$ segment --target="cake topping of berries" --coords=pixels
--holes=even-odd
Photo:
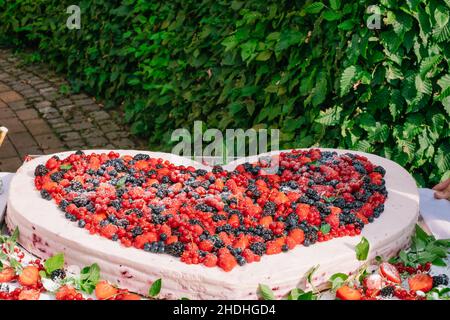
[[[131,156],[111,152],[101,154],[77,152],[63,159],[55,156],[35,168],[35,185],[44,199],[53,200],[66,218],[92,234],[98,234],[128,247],[132,246],[153,253],[168,254],[188,264],[203,264],[208,267],[218,266],[228,272],[235,267],[258,261],[264,254],[280,254],[291,250],[298,245],[308,246],[338,237],[359,235],[365,224],[372,222],[382,214],[387,195],[384,178],[385,170],[373,164],[365,156],[309,149],[284,152],[272,157],[261,157],[257,162],[238,165],[233,171],[228,172],[217,166],[210,171],[186,166],[179,166],[159,158],[153,158],[143,153]],[[277,171],[272,169],[278,163]]]

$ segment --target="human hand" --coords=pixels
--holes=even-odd
[[[450,200],[450,178],[440,183],[433,187],[433,191],[434,189],[435,191],[434,195],[436,199],[445,199]]]

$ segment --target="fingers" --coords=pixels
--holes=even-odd
[[[438,191],[434,193],[435,198],[438,199],[445,199],[450,200],[450,190],[445,190],[447,191]]]
[[[432,188],[433,190],[438,191],[442,191],[449,187],[450,185],[450,178],[438,184]]]

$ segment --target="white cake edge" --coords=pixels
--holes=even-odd
[[[354,248],[363,236],[367,237],[371,245],[369,260],[378,255],[388,258],[394,255],[408,244],[418,217],[418,193],[413,179],[401,166],[389,160],[376,156],[348,150],[335,150],[341,153],[350,152],[366,155],[373,163],[384,166],[387,170],[386,179],[389,195],[383,215],[373,223],[366,226],[361,236],[340,238],[306,247],[300,246],[288,253],[262,257],[262,261],[235,268],[227,273],[218,268],[207,268],[201,265],[187,265],[167,255],[152,254],[133,248],[124,248],[119,244],[96,235],[92,236],[64,218],[62,213],[53,203],[42,199],[34,189],[32,172],[37,164],[45,162],[51,155],[38,158],[24,165],[12,181],[6,221],[10,230],[19,225],[20,232],[19,242],[30,252],[42,258],[46,258],[58,252],[64,252],[67,263],[82,267],[96,262],[100,266],[103,278],[135,292],[145,295],[152,282],[159,278],[163,279],[162,298],[219,299],[256,299],[259,282],[271,286],[278,296],[283,296],[293,287],[307,288],[305,273],[313,266],[320,265],[313,278],[313,283],[318,286],[324,285],[329,276],[337,272],[349,273],[354,271],[362,264],[356,258]],[[47,210],[44,216],[53,218],[51,226],[45,222],[45,218],[39,218],[32,214],[36,207]],[[388,213],[398,211],[402,212],[403,220],[400,227]],[[172,162],[187,161],[179,156],[156,153],[162,157],[170,157]],[[152,153],[142,151],[114,150],[122,154]],[[20,177],[31,183],[31,188],[23,188]],[[73,152],[59,153],[62,158]],[[14,200],[16,196],[28,201]],[[99,150],[88,150],[87,152],[103,152]],[[280,265],[284,265],[284,270],[280,270]],[[199,167],[198,163],[189,164]]]

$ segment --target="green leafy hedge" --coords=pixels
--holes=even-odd
[[[160,1],[132,0],[80,0],[82,30],[70,30],[65,27],[67,16],[66,9],[73,1],[49,0],[0,0],[0,32],[3,43],[17,47],[35,47],[42,60],[49,62],[58,70],[66,73],[76,89],[81,88],[107,101],[109,105],[124,104],[133,132],[148,137],[151,148],[170,149],[170,135],[173,129],[181,127],[192,128],[193,120],[204,120],[211,128],[281,128],[281,148],[306,147],[314,145],[355,149],[371,152],[393,159],[413,173],[419,184],[430,184],[450,175],[450,29],[449,24],[450,0],[314,1],[268,1],[182,0]],[[366,28],[366,21],[373,14],[366,10],[370,4],[378,4],[382,17],[380,30]]]

